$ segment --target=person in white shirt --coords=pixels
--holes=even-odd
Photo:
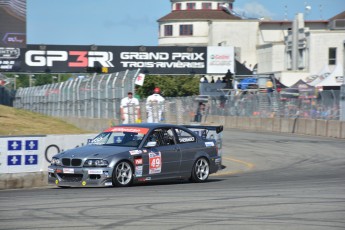
[[[148,97],[146,101],[147,121],[149,123],[159,123],[162,119],[162,114],[164,110],[164,103],[165,99],[160,95],[160,88],[156,87],[153,94],[149,96]]]
[[[138,99],[133,97],[133,93],[132,92],[128,92],[128,96],[122,99],[121,102],[120,107],[121,119],[123,124],[134,123],[139,120],[141,119],[140,112],[139,100]]]

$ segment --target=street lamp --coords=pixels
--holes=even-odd
[[[52,76],[52,83],[54,84],[55,83],[54,79],[57,79],[57,76]]]
[[[33,79],[32,78],[36,77],[33,75],[29,75],[29,87],[32,87],[32,83]]]
[[[16,80],[19,76],[18,75],[14,75],[14,80],[13,78],[14,84],[14,89],[15,91],[17,87]]]

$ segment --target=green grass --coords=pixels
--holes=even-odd
[[[27,110],[17,109],[11,107],[0,105],[0,135],[3,136],[26,135],[34,135],[57,134],[75,134],[92,133],[89,131],[80,129],[59,119],[28,111]]]

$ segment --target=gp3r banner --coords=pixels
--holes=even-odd
[[[233,61],[219,61],[215,62],[214,57],[232,59],[233,57],[233,47],[223,47],[219,48],[205,47],[188,47],[166,46],[162,47],[156,46],[87,46],[35,45],[29,45],[25,49],[0,47],[0,71],[12,72],[73,73],[100,72],[117,72],[129,70],[141,69],[141,72],[147,74],[205,74],[210,73],[214,74],[219,73],[224,74],[227,69],[233,70]],[[213,64],[209,65],[207,61],[212,61]],[[212,60],[207,59],[212,56]],[[211,72],[207,72],[209,67]]]

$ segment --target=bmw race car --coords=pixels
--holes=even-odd
[[[188,126],[151,123],[134,124],[115,126],[108,129],[96,136],[88,145],[59,153],[52,158],[51,164],[48,168],[48,183],[56,185],[60,187],[80,187],[117,186],[121,187],[129,186],[135,182],[141,182],[158,180],[162,179],[185,178],[195,182],[203,182],[207,180],[210,174],[215,173],[221,169],[222,158],[215,139],[206,139],[210,131],[216,135],[223,131],[223,126]]]

